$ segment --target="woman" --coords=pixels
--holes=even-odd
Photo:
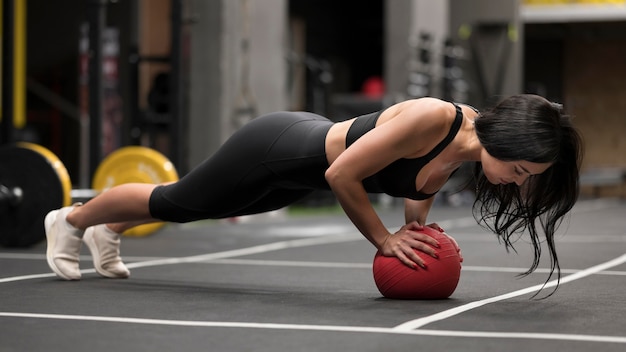
[[[115,187],[96,197],[83,206],[66,207],[48,214],[45,224],[48,241],[48,263],[55,273],[66,280],[79,279],[78,256],[82,238],[92,252],[96,269],[101,275],[117,278],[128,277],[129,273],[119,257],[119,233],[133,226],[154,221],[186,222],[201,219],[230,217],[274,210],[289,205],[317,189],[331,189],[349,218],[363,235],[386,256],[396,256],[410,268],[424,267],[424,263],[413,247],[425,255],[435,256],[436,240],[417,231],[424,226],[436,193],[463,162],[476,161],[477,196],[473,212],[478,221],[494,231],[509,249],[512,245],[511,236],[524,231],[529,232],[536,257],[527,274],[536,268],[542,253],[535,220],[540,220],[548,247],[553,271],[559,269],[553,234],[564,215],[573,207],[578,195],[578,183],[582,139],[558,106],[536,95],[517,95],[503,100],[494,108],[481,114],[471,107],[429,98],[411,100],[394,105],[382,111],[337,123],[315,114],[300,112],[278,112],[259,117],[234,134],[215,154],[177,182],[168,185],[128,184]],[[383,224],[369,201],[368,194],[374,192],[405,198],[405,225],[392,235]]]

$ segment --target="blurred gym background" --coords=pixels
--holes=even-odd
[[[309,110],[338,121],[377,110],[404,99],[431,95],[470,104],[480,109],[507,95],[534,92],[562,104],[586,137],[584,194],[592,196],[626,196],[626,1],[452,0],[103,0],[2,0],[2,120],[13,119],[13,128],[3,127],[0,142],[29,141],[48,147],[64,162],[76,187],[87,187],[97,164],[111,152],[125,145],[146,145],[167,155],[182,175],[209,155],[237,128],[259,114],[280,110]]]

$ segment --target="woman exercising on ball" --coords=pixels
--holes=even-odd
[[[96,269],[101,275],[116,278],[126,278],[130,275],[119,256],[119,233],[137,225],[156,221],[187,222],[202,219],[215,219],[271,211],[291,204],[317,189],[331,189],[347,215],[362,234],[386,256],[396,256],[409,267],[423,266],[423,261],[412,249],[417,249],[426,255],[434,255],[435,240],[419,232],[425,224],[436,193],[463,162],[476,161],[477,196],[474,206],[474,214],[479,223],[495,232],[508,247],[512,246],[511,235],[529,231],[535,255],[529,273],[536,269],[540,258],[540,241],[535,220],[540,220],[551,259],[552,269],[560,275],[553,237],[557,226],[577,200],[580,161],[582,156],[580,136],[558,105],[536,95],[517,95],[505,99],[490,110],[479,113],[471,107],[429,98],[410,100],[396,104],[382,111],[335,123],[321,116],[304,112],[276,112],[256,118],[234,134],[216,153],[178,181],[169,185],[127,184],[114,187],[81,206],[72,206],[53,211],[46,218],[45,225],[48,243],[47,257],[49,265],[58,276],[70,280],[81,279],[78,262],[81,243],[85,242],[91,251]],[[382,193],[405,198],[405,225],[393,235],[381,222],[369,200],[368,193]]]

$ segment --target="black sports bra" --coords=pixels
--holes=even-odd
[[[421,169],[439,154],[454,138],[458,132],[462,124],[463,118],[463,114],[459,105],[452,103],[456,109],[456,117],[447,136],[428,153],[421,157],[409,159],[405,158],[397,160],[371,176],[363,180],[363,185],[368,193],[385,193],[392,196],[421,200],[428,199],[437,193],[428,194],[416,190],[415,183],[416,178]],[[382,111],[377,112],[357,117],[349,129],[346,139],[346,148],[353,144],[356,140],[375,127],[377,121]]]

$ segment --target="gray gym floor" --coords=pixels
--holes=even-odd
[[[474,223],[469,207],[435,207],[430,216],[459,241],[465,259],[459,284],[451,299],[428,301],[389,300],[382,297],[375,287],[371,270],[374,248],[355,230],[344,215],[251,218],[236,224],[214,221],[168,226],[146,238],[123,238],[122,254],[132,271],[130,280],[103,279],[93,272],[88,251],[84,248],[82,260],[83,280],[76,282],[63,282],[50,273],[45,260],[45,243],[29,249],[0,249],[0,351],[8,351],[360,351],[624,351],[626,347],[626,200],[601,199],[580,201],[561,228],[558,245],[563,273],[562,284],[552,297],[541,300],[530,299],[548,277],[544,268],[526,278],[516,277],[531,264],[530,249],[524,238],[517,243],[518,253],[507,253],[494,236]],[[380,211],[387,226],[397,229],[403,220],[401,208]],[[552,291],[551,286],[540,293],[540,297]],[[548,267],[547,257],[540,268]]]

